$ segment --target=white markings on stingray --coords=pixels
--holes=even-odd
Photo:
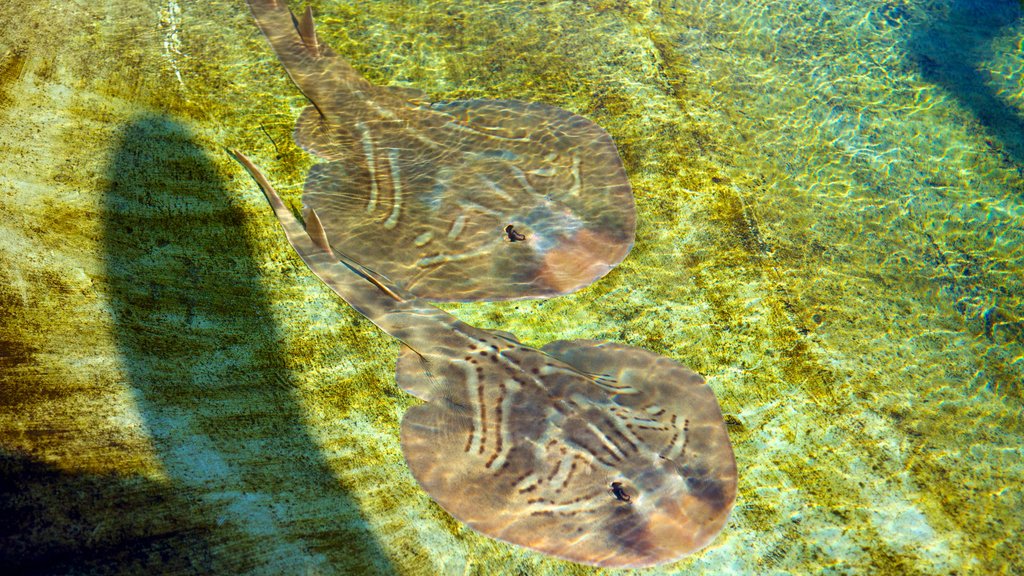
[[[422,233],[415,238],[414,241],[415,246],[420,247],[425,245],[430,242],[433,238],[433,231],[427,231]]]
[[[577,155],[573,155],[572,160],[572,168],[571,170],[573,178],[573,184],[568,193],[573,196],[575,196],[579,194],[581,188],[580,167],[581,160]]]
[[[400,174],[398,149],[394,148],[388,148],[388,158],[390,169],[393,198],[392,211],[388,218],[384,223],[384,228],[388,230],[392,229],[397,225],[401,209],[402,197],[401,175]]]
[[[673,426],[676,430],[672,440],[669,444],[659,455],[668,460],[674,460],[684,453],[687,442],[688,429],[686,429],[688,425],[688,421],[683,421],[685,422],[682,428],[680,428],[675,415],[673,415]]]
[[[477,210],[481,212],[495,217],[501,220],[505,220],[505,214],[500,211],[490,208],[478,203],[463,199],[460,201],[460,205],[464,208]]]
[[[556,465],[555,471],[549,479],[549,484],[553,486],[557,486],[556,492],[560,492],[566,485],[570,478],[570,474],[573,473],[573,463],[579,456],[574,452],[567,452]]]
[[[462,261],[482,256],[488,256],[494,253],[491,247],[488,245],[473,251],[455,254],[441,254],[433,256],[424,257],[417,261],[417,265],[422,267],[429,266],[441,263]]]
[[[486,467],[495,470],[500,470],[514,445],[509,424],[512,411],[513,397],[521,388],[520,384],[512,379],[505,379],[503,384],[499,401],[495,414],[495,427],[497,442],[496,451],[486,465]]]
[[[371,134],[367,126],[363,122],[359,122],[355,125],[362,135],[360,139],[362,144],[370,179],[370,196],[366,208],[366,213],[371,214],[375,210],[378,198],[378,187],[376,177],[376,172],[374,152]]]
[[[513,138],[488,133],[456,122],[450,121],[444,125],[444,127],[472,133],[484,137],[497,139],[505,141],[529,143],[531,138],[527,137]]]
[[[508,202],[513,202],[513,197],[511,196],[495,182],[486,176],[481,174],[476,176],[483,182],[490,192]]]
[[[606,434],[592,422],[587,422],[586,426],[602,444],[605,448],[615,459],[620,460],[624,459],[626,456],[622,450],[613,442],[609,438],[607,434]]]
[[[557,502],[539,499],[535,502],[529,503],[527,508],[533,513],[552,513],[566,515],[572,515],[578,513],[582,513],[593,512],[601,507],[596,498],[604,493],[604,489],[596,489],[577,497],[570,501],[564,502]]]
[[[359,100],[365,103],[367,107],[371,109],[379,115],[379,117],[386,121],[391,120],[398,120],[397,114],[390,108],[381,106],[371,97],[367,95],[360,90],[357,89],[352,92],[357,95]]]
[[[524,189],[532,195],[536,195],[536,190],[529,182],[523,170],[516,166],[511,164],[510,168],[517,181]]]
[[[518,492],[523,493],[529,491],[531,487],[538,485],[541,482],[539,477],[534,471],[520,480],[520,481],[514,485]]]
[[[465,224],[466,218],[464,213],[460,213],[455,219],[452,224],[452,225],[447,234],[447,238],[450,240],[456,239],[462,231]]]
[[[473,425],[464,451],[471,453],[480,453],[484,448],[486,432],[483,422],[486,418],[486,408],[480,397],[482,389],[480,385],[475,367],[467,363],[461,363],[465,375],[467,402],[472,406],[473,420]]]

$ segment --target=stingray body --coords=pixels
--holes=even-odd
[[[296,252],[327,285],[380,328],[403,343],[395,378],[400,387],[426,402],[407,411],[401,426],[402,451],[418,483],[449,513],[485,535],[573,561],[600,566],[635,567],[671,562],[704,546],[722,529],[735,500],[737,468],[716,398],[700,376],[679,364],[641,349],[593,341],[557,341],[535,350],[506,333],[472,327],[427,303],[427,299],[459,300],[540,297],[570,292],[588,284],[622,260],[632,245],[635,221],[632,193],[613,143],[601,128],[581,117],[548,105],[507,100],[478,100],[432,104],[414,93],[372,85],[317,39],[310,10],[296,19],[281,1],[249,0],[254,16],[292,79],[312,103],[299,117],[295,138],[301,146],[327,160],[310,171],[304,195],[305,226],[298,222],[257,169],[242,154],[234,154],[261,185]]]
[[[635,210],[631,188],[613,141],[605,131],[587,119],[547,104],[505,100],[471,100],[431,103],[416,91],[373,85],[317,38],[310,10],[297,20],[282,1],[248,0],[254,16],[292,80],[312,104],[299,116],[294,137],[302,147],[328,161],[314,166],[307,178],[303,202],[316,210],[333,248],[369,264],[416,295],[434,300],[490,300],[544,297],[576,291],[608,272],[625,257],[634,242]],[[510,242],[505,230],[511,224],[523,240]]]
[[[234,153],[265,192],[293,247],[316,275],[364,316],[403,344],[395,378],[402,388],[426,402],[407,411],[401,425],[401,447],[411,470],[423,489],[449,513],[483,534],[575,562],[612,567],[650,566],[678,559],[706,545],[723,528],[736,496],[736,465],[717,400],[701,377],[678,363],[635,347],[592,341],[557,341],[535,350],[507,333],[479,329],[464,323],[332,248],[315,210],[305,208],[305,227],[294,217],[259,171],[242,154]]]

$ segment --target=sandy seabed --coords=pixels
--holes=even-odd
[[[1011,0],[738,1],[348,2],[314,2],[321,37],[375,83],[422,88],[432,99],[511,98],[548,102],[589,117],[614,136],[633,184],[639,218],[635,249],[615,271],[577,294],[544,301],[444,305],[469,324],[513,332],[530,345],[577,337],[630,343],[676,359],[706,375],[726,415],[740,473],[736,509],[719,539],[691,558],[644,573],[993,574],[1023,571],[1024,353],[1024,51],[1020,4]],[[48,3],[11,0],[0,3],[0,378],[0,564],[24,573],[221,573],[580,574],[600,571],[547,558],[476,534],[444,513],[416,484],[401,455],[397,424],[413,400],[393,383],[397,345],[318,283],[292,253],[254,184],[223,151],[225,145],[248,152],[296,203],[312,159],[292,143],[291,126],[305,102],[285,76],[242,2],[68,2],[55,12]]]

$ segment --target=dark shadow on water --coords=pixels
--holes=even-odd
[[[256,570],[273,572],[388,573],[394,571],[355,503],[340,485],[304,422],[303,408],[289,384],[277,332],[242,223],[242,213],[230,204],[228,191],[216,168],[185,127],[163,116],[144,116],[126,126],[109,169],[109,187],[104,198],[104,243],[115,332],[127,378],[163,465],[177,491],[172,498],[195,505],[178,510],[184,526],[195,526],[204,536],[204,545],[175,553],[205,562],[212,572],[230,573]],[[144,502],[131,511],[149,521],[150,508]],[[190,539],[173,545],[193,546]]]
[[[952,0],[947,16],[915,31],[909,42],[911,55],[925,79],[941,86],[968,108],[996,141],[991,145],[1008,160],[1024,167],[1024,116],[999,96],[990,81],[990,74],[982,68],[982,62],[992,57],[992,42],[1004,28],[1015,24],[1022,16],[1022,0]]]

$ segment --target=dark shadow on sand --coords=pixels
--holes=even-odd
[[[6,575],[29,574],[111,574],[205,574],[213,571],[212,553],[208,541],[211,529],[203,524],[201,505],[166,484],[142,477],[68,472],[18,453],[0,450],[0,551],[0,565]]]
[[[394,571],[356,504],[340,485],[304,422],[303,409],[288,380],[276,329],[243,226],[243,214],[232,205],[224,180],[186,128],[165,116],[142,116],[125,127],[109,169],[109,187],[104,198],[104,242],[115,333],[128,379],[160,459],[177,491],[172,498],[195,504],[193,514],[182,508],[183,524],[204,532],[206,545],[174,553],[204,562],[208,572],[233,573],[254,570],[284,573],[390,573]],[[131,522],[156,522],[145,503],[125,512],[142,517]]]
[[[992,42],[1004,28],[1015,24],[1024,13],[1021,0],[953,0],[948,9],[948,17],[934,21],[915,31],[908,44],[913,59],[925,79],[942,87],[972,112],[994,140],[989,142],[992,148],[1019,167],[1024,167],[1024,115],[1000,97],[990,81],[990,74],[982,68],[982,62],[992,56]]]

